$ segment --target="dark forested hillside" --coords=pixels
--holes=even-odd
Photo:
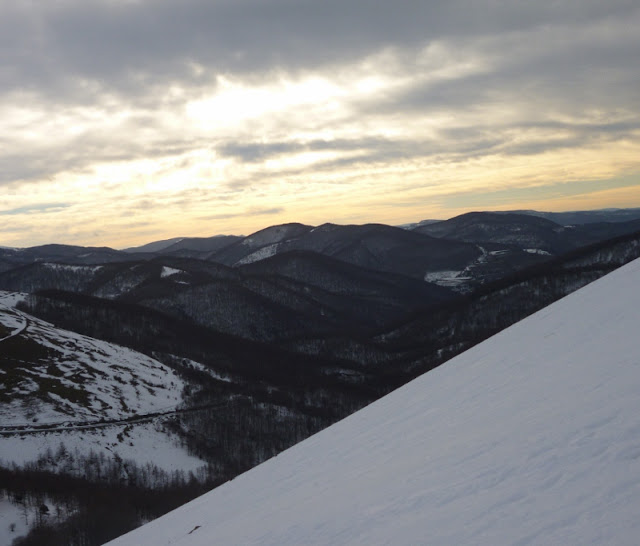
[[[635,232],[640,230],[640,219],[627,219],[616,222],[594,222],[565,225],[537,215],[508,213],[473,212],[461,215],[449,220],[416,226],[413,231],[429,235],[435,237],[482,244],[487,243],[498,243],[510,245],[533,252],[538,251],[554,255],[559,255],[596,242]]]

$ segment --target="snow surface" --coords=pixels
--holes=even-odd
[[[270,257],[275,255],[279,246],[279,243],[275,243],[263,247],[239,260],[233,265],[236,266],[250,264]]]
[[[25,293],[15,292],[0,291],[0,308],[10,308],[14,307],[19,303],[25,300],[29,295]]]
[[[428,272],[425,275],[424,280],[444,287],[454,287],[467,282],[472,278],[468,276],[464,276],[464,271],[456,271],[442,270],[444,271]]]
[[[28,325],[28,320],[23,314],[16,310],[12,310],[3,306],[0,302],[0,325],[10,330],[9,334],[1,338],[0,339],[0,343],[20,334],[25,331]]]
[[[30,527],[29,522],[29,514],[20,506],[15,505],[5,498],[0,498],[0,545],[9,545],[17,538],[26,535]],[[14,530],[10,530],[13,524]]]
[[[639,259],[546,308],[408,384],[375,403],[196,500],[112,542],[111,546],[138,545],[287,544],[518,544],[637,544],[640,533],[640,364],[640,263]]]
[[[89,265],[72,265],[53,263],[47,263],[42,264],[47,268],[56,271],[68,271],[72,272],[85,271],[94,273],[102,269],[103,266],[99,265],[87,266]],[[78,257],[87,257],[92,254],[87,254]]]
[[[117,456],[124,460],[134,460],[138,466],[152,464],[168,472],[176,470],[195,471],[207,465],[204,461],[188,454],[187,450],[181,446],[177,438],[165,432],[163,427],[158,424],[151,422],[132,425],[116,425],[93,430],[69,430],[25,435],[4,436],[0,435],[0,464],[7,466],[14,463],[19,466],[35,461],[49,450],[55,452],[62,443],[71,453],[86,456],[92,451],[97,454],[102,453],[109,458]],[[77,473],[82,474],[82,469]]]
[[[182,273],[184,273],[184,271],[166,266],[163,266],[160,274],[161,278],[165,278],[174,275]]]
[[[227,382],[231,382],[234,380],[227,375],[222,375],[217,372],[213,370],[208,366],[203,365],[203,364],[193,360],[182,357],[178,357],[184,366],[189,366],[199,371],[204,373],[213,378],[220,381]]]

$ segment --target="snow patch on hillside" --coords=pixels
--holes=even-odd
[[[16,311],[12,311],[4,309],[0,305],[0,325],[9,330],[9,333],[5,336],[0,338],[0,343],[20,334],[25,331],[28,325],[27,317]],[[5,370],[0,369],[1,372],[5,372]]]
[[[139,545],[206,546],[214,539],[219,544],[428,544],[451,545],[478,544],[636,544],[640,531],[640,411],[640,336],[636,335],[640,318],[640,263],[639,259],[529,317],[340,422],[192,502],[110,543],[114,546]]]
[[[426,282],[430,282],[443,287],[456,287],[469,281],[472,277],[465,276],[463,271],[435,271],[435,272],[426,272],[424,279]]]
[[[9,308],[15,308],[19,303],[24,301],[28,297],[27,293],[0,291],[0,307]]]
[[[54,263],[49,263],[47,262],[42,264],[45,267],[51,270],[57,271],[80,272],[89,272],[94,273],[102,269],[103,266],[99,265],[90,266],[84,265],[70,265]],[[85,257],[89,255],[78,256],[81,257]]]
[[[160,274],[161,278],[166,278],[177,274],[184,273],[184,271],[166,266],[163,266]]]
[[[256,262],[270,257],[276,254],[278,249],[279,243],[275,243],[261,248],[258,250],[246,256],[233,265],[236,266],[244,265]]]
[[[217,380],[225,382],[233,382],[232,378],[226,375],[222,375],[217,372],[209,367],[204,365],[201,363],[190,359],[184,358],[179,358],[183,366],[190,367],[194,369],[202,372]]]
[[[541,249],[531,248],[525,248],[524,251],[531,254],[546,255],[551,255],[551,253],[547,251]]]

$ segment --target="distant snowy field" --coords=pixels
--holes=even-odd
[[[566,544],[637,544],[640,533],[640,301],[640,261],[635,261],[504,331],[346,419],[206,495],[113,542],[111,546],[243,544],[297,545],[302,544],[485,544],[489,545]]]
[[[124,460],[134,460],[138,466],[153,465],[167,472],[181,470],[185,472],[195,471],[207,465],[204,461],[187,453],[186,449],[182,447],[178,439],[167,433],[162,428],[151,422],[132,425],[111,426],[92,430],[71,430],[19,436],[0,436],[0,463],[6,466],[14,463],[19,466],[34,461],[49,450],[55,452],[62,443],[70,453],[86,456],[92,451],[97,454],[102,453],[109,458],[117,456]]]
[[[26,534],[30,526],[25,522],[25,517],[24,510],[19,506],[13,504],[5,498],[0,500],[0,545],[9,545],[17,538]]]

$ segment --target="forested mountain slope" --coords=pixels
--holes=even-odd
[[[640,340],[636,334],[640,318],[640,261],[636,260],[509,328],[373,404],[206,495],[110,543],[114,546],[235,544],[524,544],[634,544],[640,531],[636,508],[640,502],[640,413]]]

